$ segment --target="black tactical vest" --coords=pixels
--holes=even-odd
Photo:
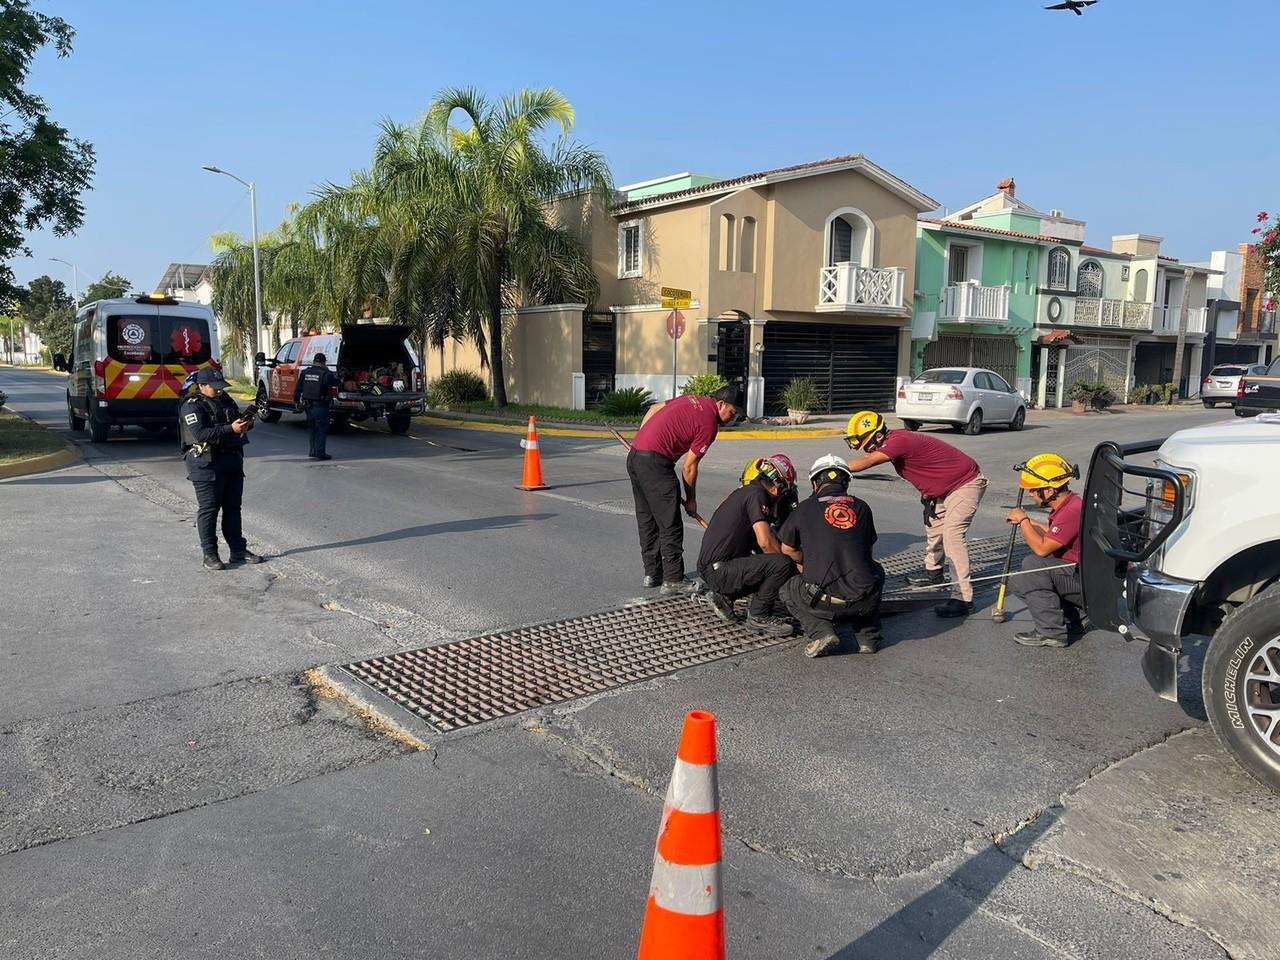
[[[325,368],[317,366],[310,366],[301,375],[302,382],[301,395],[302,399],[311,402],[320,400],[324,395],[324,384],[327,372]]]

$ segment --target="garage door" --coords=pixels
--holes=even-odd
[[[780,394],[792,378],[812,378],[817,385],[822,402],[818,412],[852,412],[860,409],[891,410],[894,403],[898,354],[898,329],[893,327],[795,323],[772,321],[764,327],[763,376],[765,380],[765,412],[772,415],[786,413]]]
[[[1011,337],[991,336],[973,336],[945,334],[925,346],[924,363],[926,369],[942,367],[982,367],[998,373],[1010,384],[1017,384],[1017,351],[1015,342]]]

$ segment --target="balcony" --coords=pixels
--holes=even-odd
[[[1177,336],[1180,317],[1181,305],[1175,304],[1167,307],[1162,306],[1153,308],[1153,320],[1152,329],[1157,335]],[[1206,327],[1206,308],[1189,308],[1186,333],[1191,334],[1204,334]]]
[[[840,263],[821,268],[817,312],[856,313],[905,316],[908,310],[904,298],[906,269],[901,267],[863,267],[853,263]]]
[[[937,319],[965,323],[1007,324],[1009,317],[1009,300],[1010,288],[1006,286],[982,286],[973,282],[945,286],[940,302]]]
[[[1073,312],[1069,322],[1074,325],[1108,329],[1141,330],[1146,331],[1152,329],[1152,304],[1144,302],[1126,301],[1115,299],[1078,298],[1074,301]]]

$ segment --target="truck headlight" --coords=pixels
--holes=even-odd
[[[1148,486],[1148,519],[1163,526],[1172,520],[1176,501],[1176,492],[1174,483],[1169,480],[1154,480]],[[1164,464],[1157,461],[1157,465],[1170,470],[1178,476],[1184,491],[1183,502],[1184,506],[1183,513],[1184,517],[1191,512],[1195,501],[1196,474],[1192,470]]]

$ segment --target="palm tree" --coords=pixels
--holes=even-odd
[[[252,248],[233,232],[224,231],[209,238],[216,255],[211,266],[213,290],[211,307],[222,319],[235,353],[246,351],[251,344],[256,344],[256,312],[255,308]],[[226,353],[228,345],[224,342],[223,348]]]
[[[613,182],[602,155],[569,140],[574,118],[573,106],[554,89],[523,90],[492,105],[474,89],[446,89],[436,99],[415,129],[385,126],[375,157],[375,178],[393,207],[431,218],[434,236],[448,238],[443,247],[432,246],[437,259],[433,275],[449,281],[431,300],[439,310],[448,300],[458,323],[471,331],[484,357],[486,344],[495,407],[506,405],[502,320],[504,309],[526,303],[593,301],[599,292],[588,251],[574,235],[550,222],[547,209],[555,197],[586,189],[610,198]],[[559,126],[558,136],[546,149],[539,140],[547,127]],[[449,125],[455,112],[461,112],[470,125],[465,130]]]

